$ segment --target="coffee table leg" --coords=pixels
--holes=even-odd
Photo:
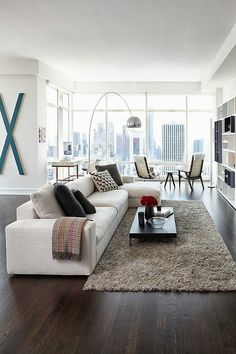
[[[129,235],[129,246],[131,246],[131,237]]]

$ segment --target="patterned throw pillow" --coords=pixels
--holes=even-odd
[[[122,179],[120,175],[119,171],[117,167],[117,166],[116,162],[115,164],[101,165],[95,165],[95,167],[98,172],[102,172],[103,171],[108,170],[108,171],[113,179],[116,183],[119,186],[123,185]]]
[[[99,192],[104,192],[112,190],[118,189],[118,186],[111,176],[107,170],[104,171],[91,173],[92,178],[95,185]]]

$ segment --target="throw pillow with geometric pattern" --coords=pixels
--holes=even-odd
[[[104,192],[118,189],[118,186],[111,176],[107,169],[106,171],[99,172],[95,172],[91,173],[92,178],[94,183],[96,187],[99,192]]]

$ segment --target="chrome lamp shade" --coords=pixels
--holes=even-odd
[[[128,129],[129,128],[140,128],[141,126],[141,122],[140,118],[133,116],[131,116],[127,121],[126,125]]]

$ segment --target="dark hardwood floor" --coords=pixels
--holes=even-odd
[[[31,276],[7,276],[5,265],[5,244],[4,227],[15,219],[15,208],[29,198],[25,196],[0,196],[0,331],[0,353],[51,353],[80,353],[148,353],[199,353],[203,354],[228,353],[236,353],[236,293],[157,293],[130,293],[84,292],[81,289],[87,277]],[[172,188],[168,185],[162,194],[162,199],[202,199],[208,210],[234,259],[236,259],[236,224],[235,211],[216,191],[206,188],[204,192],[196,182],[195,190],[191,195],[187,186]]]

